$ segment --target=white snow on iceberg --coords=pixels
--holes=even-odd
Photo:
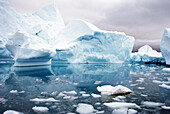
[[[44,65],[51,64],[51,59],[55,54],[54,41],[59,31],[65,27],[64,23],[60,14],[55,4],[52,4],[45,7],[39,10],[32,14],[21,14],[17,13],[14,9],[9,6],[8,0],[2,0],[0,4],[0,16],[2,17],[0,20],[0,25],[2,25],[0,31],[0,42],[2,45],[0,48],[0,54],[4,56],[10,56],[9,52],[4,52],[6,51],[5,44],[7,48],[13,55],[15,61],[16,61],[14,65],[17,66],[25,66],[40,65]]]
[[[163,56],[165,59],[167,65],[170,65],[170,28],[166,28],[164,31],[164,32],[161,42],[160,46],[161,52]]]
[[[129,60],[130,58],[130,54],[132,50],[134,43],[134,37],[129,36],[125,35],[125,33],[106,31],[100,30],[100,29],[89,23],[81,20],[74,20],[70,22],[70,24],[59,33],[57,43],[56,44],[57,54],[54,59],[59,60],[65,60],[69,62],[70,63],[87,63],[102,62],[117,63],[121,63]]]
[[[116,86],[114,87],[110,85],[106,85],[104,86],[98,86],[97,89],[100,93],[101,92],[102,95],[113,95],[124,94],[128,94],[133,92],[128,88],[121,85]]]
[[[131,54],[131,61],[134,62],[145,62],[143,63],[147,62],[154,63],[159,63],[157,62],[161,63],[164,63],[165,62],[164,58],[163,58],[161,53],[156,51],[157,50],[153,50],[152,47],[149,46],[149,45],[145,45],[138,49],[138,52],[132,53]]]

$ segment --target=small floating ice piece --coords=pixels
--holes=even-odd
[[[53,98],[46,98],[48,99],[40,98],[33,98],[35,99],[30,99],[30,101],[37,102],[58,102],[58,100],[56,100]]]
[[[101,95],[95,94],[91,94],[94,98],[98,98],[102,96]]]
[[[110,85],[106,85],[104,86],[98,86],[97,89],[100,93],[101,92],[102,95],[113,95],[124,94],[128,94],[133,92],[128,88],[121,85],[116,86],[114,87]]]
[[[144,82],[144,78],[139,78],[139,79],[135,81],[140,82],[142,82],[140,83]]]
[[[170,72],[170,68],[164,68],[161,70],[165,71]]]
[[[24,113],[13,110],[8,110],[3,113],[4,114],[22,114]]]
[[[145,87],[138,87],[138,89],[145,89]]]
[[[136,114],[137,112],[137,111],[133,109],[123,108],[119,108],[121,109],[116,109],[112,111],[112,114]]]
[[[63,91],[64,94],[75,95],[78,93],[75,91]]]
[[[0,104],[5,104],[7,101],[7,99],[1,98],[0,99]]]
[[[77,112],[81,114],[90,114],[94,112],[95,110],[92,105],[89,104],[79,103],[77,108],[76,111]]]
[[[162,106],[163,105],[165,104],[163,103],[153,102],[149,101],[145,101],[141,103],[144,105],[144,106],[153,108]]]
[[[42,107],[36,106],[31,109],[38,113],[47,113],[49,109],[46,107]]]
[[[91,95],[89,94],[82,94],[83,97],[89,97]]]
[[[151,82],[159,84],[165,83],[163,84],[168,84],[169,82],[168,81],[166,82],[164,81],[154,80]]]
[[[163,109],[170,110],[170,106],[162,106],[161,108]]]
[[[94,85],[95,84],[99,84],[103,81],[95,81]]]
[[[163,85],[158,85],[163,88],[170,89],[170,86],[165,84],[161,84]]]
[[[15,94],[19,93],[18,92],[17,90],[12,90],[8,93]]]
[[[111,98],[116,101],[122,101],[127,97],[123,96],[118,96],[114,98]]]
[[[137,104],[133,103],[119,102],[113,102],[109,103],[104,103],[104,105],[108,107],[113,109],[124,108],[140,108]]]

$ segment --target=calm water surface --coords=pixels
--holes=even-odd
[[[101,111],[107,114],[111,114],[113,110],[103,105],[103,103],[116,102],[119,102],[114,100],[113,99],[115,96],[95,98],[91,95],[92,93],[101,95],[97,90],[98,86],[106,85],[110,85],[114,86],[118,85],[122,85],[127,87],[133,91],[133,93],[125,96],[126,98],[122,102],[135,103],[142,108],[140,109],[136,109],[138,113],[145,114],[170,114],[170,110],[166,110],[159,107],[150,107],[143,105],[143,101],[149,101],[154,102],[165,103],[166,106],[170,106],[170,89],[165,88],[158,86],[165,82],[167,86],[170,85],[170,72],[162,71],[163,68],[168,67],[166,66],[147,64],[97,64],[54,64],[50,66],[26,67],[13,67],[12,64],[0,64],[0,114],[9,109],[22,112],[28,114],[32,114],[36,113],[31,108],[35,106],[39,106],[48,107],[49,109],[48,113],[61,114],[72,113],[76,113],[76,108],[79,103],[91,104],[98,112]],[[57,100],[56,102],[33,102],[29,100],[36,98],[53,98]],[[74,94],[62,96],[63,91],[74,91],[78,94]],[[10,93],[11,90],[16,90],[19,92]],[[88,96],[82,96],[83,93]]]

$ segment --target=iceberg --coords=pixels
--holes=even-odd
[[[164,58],[163,58],[161,53],[156,51],[157,50],[153,50],[152,47],[149,46],[149,45],[146,45],[142,46],[142,47],[138,49],[138,52],[132,53],[131,54],[131,62],[137,62],[152,63],[164,63],[165,62]]]
[[[165,60],[167,65],[170,65],[170,28],[166,28],[164,31],[164,32],[161,42],[160,46],[161,52]]]
[[[42,39],[38,37],[31,35],[30,35],[26,33],[17,32],[10,38],[6,45],[6,47],[11,53],[14,57],[15,61],[14,66],[25,66],[42,65],[46,65],[51,64],[51,58],[55,55],[55,51],[54,51],[50,48],[48,44],[44,43]]]
[[[8,57],[10,58],[12,54],[13,59],[14,57],[15,62],[14,66],[27,66],[44,65],[51,64],[51,59],[55,54],[56,52],[54,46],[54,41],[59,31],[65,27],[63,20],[55,4],[52,4],[45,7],[37,11],[32,14],[21,14],[17,13],[14,9],[9,6],[8,0],[3,0],[1,1],[0,2],[0,16],[2,17],[0,20],[0,27],[1,25],[0,34],[0,44],[2,44],[0,48],[0,55],[3,57]]]
[[[95,26],[85,21],[81,20],[73,20],[60,32],[57,38],[56,42],[56,49],[57,53],[55,57],[54,56],[54,60],[60,60],[67,61],[70,63],[93,63],[97,62],[112,63],[122,63],[126,61],[129,61],[131,52],[134,44],[134,37],[128,36],[124,33],[119,32],[115,31],[116,32],[109,31],[105,31],[101,30]]]

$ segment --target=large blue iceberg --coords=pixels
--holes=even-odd
[[[62,61],[66,61],[70,63],[96,63],[94,62],[101,63],[120,63],[125,62],[130,60],[130,56],[134,43],[134,37],[129,36],[124,33],[119,32],[105,31],[101,30],[95,26],[89,23],[82,20],[73,20],[59,33],[58,38],[58,43],[56,43],[56,48],[57,53],[53,60]]]
[[[45,7],[39,10],[32,14],[21,14],[17,13],[14,9],[9,6],[8,0],[3,0],[1,1],[0,2],[0,16],[1,14],[0,23],[1,28],[0,31],[0,42],[2,45],[0,48],[0,55],[3,57],[7,57],[12,55],[15,61],[15,66],[27,66],[36,65],[51,64],[51,59],[55,54],[54,41],[59,31],[65,27],[65,25],[61,16],[56,6],[57,5],[52,4]],[[7,50],[8,48],[9,52]],[[6,44],[6,49],[5,47]]]
[[[170,28],[166,28],[163,35],[160,47],[161,51],[162,54],[165,59],[167,65],[170,65]]]

